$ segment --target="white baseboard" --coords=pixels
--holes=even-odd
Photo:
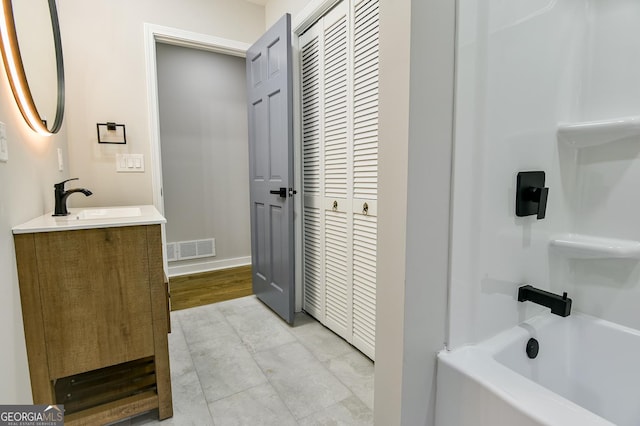
[[[213,260],[202,262],[172,265],[175,262],[170,262],[168,268],[168,276],[171,277],[212,271],[248,265],[251,265],[251,256],[245,256],[247,257],[242,257],[227,259]]]

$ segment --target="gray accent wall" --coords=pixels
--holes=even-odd
[[[220,260],[251,256],[250,243],[248,145],[245,62],[242,58],[196,49],[157,43],[157,64],[160,128],[163,185],[168,242],[215,238],[216,246],[216,260]]]

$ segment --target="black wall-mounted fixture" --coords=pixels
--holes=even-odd
[[[517,176],[516,195],[516,216],[520,217],[532,215],[536,215],[538,220],[545,218],[548,193],[549,189],[545,187],[545,171],[529,171],[527,172],[519,172]]]
[[[126,144],[126,130],[124,124],[117,124],[114,122],[108,122],[104,123],[97,123],[97,129],[98,143],[105,144]]]
[[[518,301],[521,302],[530,301],[537,304],[550,308],[552,313],[564,317],[569,316],[571,311],[572,299],[568,298],[565,291],[562,296],[539,289],[530,285],[520,286],[518,292]]]

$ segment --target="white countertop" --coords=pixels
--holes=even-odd
[[[12,228],[13,234],[18,234],[63,231],[100,228],[145,225],[166,223],[166,219],[161,215],[153,205],[143,205],[139,206],[128,206],[73,208],[69,208],[70,216],[53,217],[51,212]]]

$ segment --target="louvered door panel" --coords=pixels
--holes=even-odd
[[[300,37],[302,109],[302,132],[305,246],[304,251],[305,309],[328,327],[373,359],[375,347],[377,232],[378,128],[378,0],[352,0],[339,3]]]
[[[302,166],[303,186],[303,194],[304,266],[304,309],[320,321],[324,321],[325,295],[324,272],[324,217],[322,181],[321,177],[323,173],[322,152],[323,122],[322,118],[323,102],[323,80],[322,65],[323,61],[322,36],[322,26],[317,24],[300,37],[301,53],[302,137],[302,146],[303,162]]]
[[[304,254],[304,260],[305,264],[304,273],[305,290],[304,294],[305,310],[315,317],[319,319],[323,318],[325,300],[324,293],[324,265],[322,249],[323,234],[322,217],[322,210],[318,207],[305,205],[304,210],[304,231],[305,235]]]
[[[358,200],[354,204],[353,225],[353,308],[352,312],[353,344],[370,358],[374,358],[375,342],[376,296],[377,249],[377,209],[375,202]],[[358,211],[356,205],[367,207]]]
[[[353,286],[352,329],[354,345],[373,360],[375,349],[377,235],[377,206],[378,166],[378,75],[379,49],[378,0],[363,0],[356,3],[354,10],[353,51],[353,183],[352,191],[353,200]]]
[[[337,19],[324,29],[324,90],[323,94],[324,102],[324,189],[326,197],[335,197],[346,199],[348,192],[348,157],[347,152],[348,136],[348,42],[347,19],[346,13],[341,13]]]
[[[351,285],[349,279],[351,274],[350,253],[347,234],[348,230],[348,217],[345,212],[326,210],[324,227],[325,232],[325,316],[327,325],[338,334],[350,341],[351,311]]]
[[[302,47],[302,115],[303,169],[303,188],[305,196],[320,196],[321,184],[320,180],[321,172],[321,148],[320,141],[322,133],[321,128],[321,84],[322,78],[320,70],[321,61],[320,38],[316,35]]]
[[[354,50],[353,107],[354,111],[353,120],[353,198],[377,199],[378,167],[378,49],[378,0],[369,1],[365,0],[355,6],[354,31]]]

